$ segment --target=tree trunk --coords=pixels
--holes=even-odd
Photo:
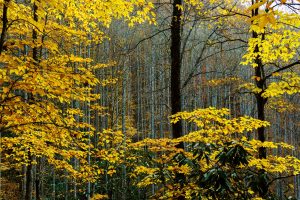
[[[6,36],[7,30],[8,19],[7,17],[8,9],[8,5],[10,1],[11,0],[4,0],[2,19],[2,30],[0,40],[0,56],[1,54],[4,49],[4,44]]]
[[[37,40],[36,42],[37,38],[37,31],[34,29],[33,28],[32,39],[35,46],[33,48],[33,52],[32,56],[33,60],[37,63],[38,59],[38,48],[36,46],[37,42],[36,44]],[[38,22],[38,17],[37,12],[38,8],[36,3],[34,3],[33,8],[33,18],[35,22]]]
[[[174,0],[173,3],[173,10],[171,26],[171,82],[171,114],[175,114],[181,111],[181,86],[180,82],[181,78],[181,25],[182,11],[180,8],[182,5],[182,0]],[[182,121],[180,121],[175,124],[172,124],[172,134],[173,138],[178,138],[182,136]],[[179,148],[183,148],[183,142],[178,145]]]
[[[25,200],[32,200],[33,183],[32,169],[33,165],[32,167],[32,160],[33,162],[32,156],[30,152],[30,149],[28,152],[29,163],[30,162],[28,166],[27,165],[26,176],[26,187]]]
[[[173,0],[173,11],[171,25],[171,81],[171,115],[181,112],[181,96],[182,98],[181,91],[181,54],[181,24],[182,12],[181,8],[182,4],[182,0]],[[180,138],[183,134],[182,122],[181,120],[176,123],[172,125],[172,134],[173,138]],[[183,143],[181,143],[176,146],[183,149],[184,147]],[[180,196],[176,199],[181,200],[185,199],[184,196]]]
[[[262,90],[263,91],[257,94],[256,95],[257,113],[257,118],[260,120],[264,121],[265,119],[265,105],[267,101],[268,100],[264,98],[263,99],[262,94],[264,90],[264,80],[262,70],[263,70],[263,66],[260,58],[256,58],[256,60],[255,61],[258,66],[255,69],[255,76],[260,78],[257,78],[256,81],[256,86]],[[262,142],[266,141],[265,140],[265,127],[261,127],[257,129],[258,133],[258,139]],[[266,149],[265,147],[261,147],[260,149],[259,147],[259,158],[266,158]],[[254,50],[258,52],[258,47],[257,46]]]
[[[267,99],[262,97],[265,87],[265,77],[263,65],[261,58],[258,55],[255,60],[255,64],[257,65],[255,68],[255,74],[256,80],[255,78],[256,86],[262,91],[256,95],[257,117],[260,120],[264,121],[265,119],[265,107],[267,100]],[[260,196],[263,197],[268,193],[268,182],[266,178],[265,170],[261,169],[259,172],[259,179],[258,181],[259,189],[258,191]],[[266,139],[265,134],[265,127],[261,127],[257,129],[258,136],[258,140],[262,141],[260,142],[265,142]],[[265,147],[260,147],[259,150],[259,158],[261,159],[265,159],[267,155]],[[252,15],[253,17],[258,15],[258,8],[254,10],[252,10]],[[258,38],[259,36],[257,32],[253,31],[252,36],[254,38]],[[259,53],[260,49],[257,45],[254,50],[254,53]],[[264,40],[264,33],[262,33],[262,40]],[[255,4],[254,0],[252,0],[252,4]]]
[[[40,158],[36,158],[37,163],[36,168],[35,183],[35,188],[36,200],[41,200],[41,160]]]
[[[26,193],[26,181],[27,177],[26,176],[27,168],[25,164],[22,166],[22,179],[21,188],[22,186],[21,191],[21,198],[24,199],[25,199]]]
[[[129,67],[126,65],[129,65],[129,61],[126,60],[124,64],[125,64],[123,77],[122,82],[122,118],[121,120],[123,137],[123,141],[125,144],[126,145],[127,136],[126,131],[126,116],[127,108],[126,110],[127,98],[127,90]],[[127,185],[126,176],[126,165],[123,164],[122,167],[122,190],[123,192],[121,200],[122,199],[126,200]]]

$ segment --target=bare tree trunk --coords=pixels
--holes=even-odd
[[[91,164],[91,146],[90,148],[91,142],[91,136],[92,135],[88,134],[88,155],[87,160],[89,167]],[[87,124],[91,125],[91,117],[90,106],[90,102],[87,102],[86,105],[86,113],[87,121],[86,119]],[[87,186],[87,200],[90,200],[91,196],[91,183],[92,182],[88,181]],[[90,58],[91,58],[91,48],[90,44],[87,48],[87,57]],[[90,96],[90,93],[88,92],[87,96]],[[90,132],[90,128],[88,128],[88,132]],[[87,86],[90,87],[90,85]],[[90,39],[90,36],[89,37]]]
[[[181,111],[181,86],[180,82],[181,78],[181,25],[182,11],[180,7],[182,6],[182,0],[174,0],[173,3],[173,10],[171,26],[171,82],[171,114],[175,114]],[[182,134],[182,121],[180,121],[175,124],[172,125],[172,132],[173,138],[178,138],[183,135]],[[181,143],[177,146],[180,148],[184,148],[183,143]]]
[[[125,144],[126,142],[127,137],[126,132],[126,114],[127,94],[126,96],[127,90],[128,79],[129,67],[126,65],[129,65],[129,63],[125,61],[125,65],[122,83],[122,132],[124,136],[123,141]],[[122,167],[122,186],[123,190],[122,199],[126,200],[126,191],[127,187],[126,174],[126,167],[124,164]]]
[[[24,199],[25,199],[26,193],[26,181],[27,177],[26,176],[27,168],[25,164],[22,166],[22,182],[21,187],[22,185],[21,192],[21,198]]]
[[[69,194],[68,190],[69,192],[68,183],[68,177],[67,179],[68,175],[68,171],[66,169],[65,172],[65,177],[66,175],[65,180],[65,192],[64,197],[65,195],[65,200],[68,200],[68,192]]]
[[[151,61],[149,62],[151,66],[149,68],[149,80],[150,88],[149,86],[150,92],[150,135],[149,137],[154,139],[155,137],[155,98],[154,94],[155,88],[155,77],[154,73],[156,54],[155,56],[156,52],[154,51],[153,50],[151,57]],[[151,46],[153,46],[152,42],[151,41]]]
[[[56,176],[54,167],[53,169],[52,178],[52,199],[55,200],[56,196],[56,177],[54,176]]]
[[[35,186],[36,196],[36,200],[40,200],[42,199],[41,194],[41,176],[42,168],[41,164],[42,166],[41,160],[43,159],[39,158],[36,158],[37,162],[36,168],[35,181]]]
[[[33,183],[32,169],[33,165],[32,164],[33,158],[29,149],[28,154],[29,162],[30,162],[28,166],[27,165],[26,176],[26,187],[25,200],[32,200]]]
[[[2,15],[2,30],[0,40],[0,56],[1,54],[4,49],[4,44],[6,36],[7,31],[8,19],[7,15],[8,11],[8,5],[10,1],[11,0],[4,0]]]

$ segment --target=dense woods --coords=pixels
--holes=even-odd
[[[294,0],[68,0],[0,0],[0,92],[0,200],[89,199],[129,199],[238,199],[300,199],[300,109],[299,105],[300,79],[300,0]]]

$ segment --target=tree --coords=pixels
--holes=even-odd
[[[85,51],[76,56],[73,52],[74,46],[84,49],[92,43],[96,44],[102,41],[104,37],[101,29],[103,26],[108,27],[111,22],[112,18],[124,18],[131,26],[148,20],[152,22],[150,11],[152,4],[141,1],[115,1],[111,2],[101,1],[49,1],[37,0],[32,2],[4,1],[2,5],[2,28],[0,41],[1,63],[1,101],[0,130],[1,134],[1,153],[6,158],[0,163],[15,169],[19,170],[24,163],[27,167],[27,178],[25,199],[32,199],[33,189],[35,189],[36,198],[41,198],[38,184],[39,180],[35,181],[32,173],[41,158],[45,159],[48,165],[53,167],[58,171],[62,170],[67,172],[70,178],[75,178],[83,182],[93,182],[97,174],[89,160],[91,145],[86,139],[96,131],[88,119],[90,114],[84,112],[85,106],[99,99],[99,94],[92,92],[92,88],[101,82],[94,76],[94,71],[105,66],[105,64],[93,63],[91,58],[86,56]],[[80,164],[80,168],[72,167],[72,161],[75,157]],[[72,108],[73,101],[77,101],[80,106],[76,108]],[[32,187],[37,184],[36,188]]]
[[[255,70],[254,78],[256,86],[255,93],[257,108],[257,118],[261,120],[266,120],[265,107],[269,98],[285,93],[293,94],[299,92],[299,77],[294,73],[287,73],[282,74],[283,77],[290,76],[291,86],[275,88],[278,92],[274,92],[274,86],[281,85],[286,81],[288,86],[289,82],[286,77],[278,83],[274,82],[269,82],[271,78],[278,75],[278,73],[292,68],[300,64],[297,56],[297,50],[300,45],[298,41],[299,35],[298,31],[293,28],[299,26],[299,17],[296,15],[276,10],[276,6],[284,4],[291,7],[293,10],[293,2],[281,1],[252,1],[252,6],[248,8],[252,12],[251,25],[252,37],[249,41],[249,46],[248,51],[244,57],[246,61],[243,63],[252,65]],[[262,142],[266,141],[265,127],[258,128],[258,139]],[[265,188],[265,190],[261,190],[260,196],[263,197],[268,193],[267,180],[263,179],[261,181],[261,188]],[[259,158],[267,158],[267,153],[265,148],[261,147],[259,151]],[[261,7],[265,7],[264,11],[260,10]],[[263,168],[261,173],[264,173]]]
[[[262,142],[255,139],[247,140],[246,133],[251,132],[263,126],[266,127],[270,125],[268,122],[245,116],[234,118],[228,118],[230,114],[229,109],[216,109],[211,107],[204,109],[197,109],[191,112],[184,112],[178,113],[172,116],[172,124],[181,119],[197,125],[198,129],[186,135],[176,139],[161,138],[157,140],[153,139],[146,139],[137,143],[132,144],[133,148],[138,149],[147,146],[148,151],[142,160],[138,160],[133,173],[134,178],[140,176],[141,180],[137,182],[137,186],[142,187],[146,187],[152,184],[160,185],[161,189],[155,194],[155,198],[170,198],[174,199],[182,197],[185,199],[201,198],[206,199],[254,199],[260,197],[262,189],[260,183],[261,174],[256,172],[262,169],[271,176],[267,183],[268,188],[277,178],[277,173],[284,174],[287,176],[292,176],[300,173],[299,164],[300,160],[291,156],[282,157],[278,156],[270,156],[266,158],[258,158],[259,150],[261,147],[273,149],[274,148],[285,148],[289,149],[294,147],[285,143]],[[186,142],[188,151],[176,147],[179,142]],[[264,198],[271,198],[276,195],[270,191]]]
[[[22,192],[14,194],[19,199],[57,199],[196,199],[286,199],[299,198],[299,111],[299,31],[298,0],[278,1],[265,0],[249,1],[226,0],[222,1],[209,0],[205,1],[185,0],[164,1],[122,0],[111,1],[97,0],[35,1],[1,0],[0,5],[0,96],[1,170],[0,179],[2,188],[15,190],[19,181]],[[134,26],[145,21],[151,22]],[[152,18],[157,15],[156,22]]]
[[[171,69],[171,109],[172,109],[171,113],[174,114],[181,111],[181,60],[182,62],[181,56],[182,58],[181,49],[181,30],[182,8],[182,0],[174,0],[172,6],[173,11],[172,15],[171,28]],[[178,138],[182,136],[182,123],[180,120],[178,123],[174,123],[172,126],[172,134],[174,138]],[[183,144],[179,144],[179,146],[177,147],[184,148]]]

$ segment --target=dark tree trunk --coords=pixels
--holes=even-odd
[[[36,168],[36,173],[37,173],[35,177],[35,197],[36,197],[35,199],[39,200],[41,199],[40,192],[40,168],[39,170],[40,164],[40,159],[37,160],[38,164]],[[37,33],[37,32],[34,28],[32,34],[32,39],[35,46],[33,48],[32,57],[34,61],[34,64],[37,65],[38,61],[38,49],[36,45],[38,36]],[[37,4],[34,1],[33,8],[33,18],[35,22],[38,22],[38,16],[37,12],[38,8]],[[29,95],[32,96],[32,94]]]
[[[267,99],[262,97],[262,93],[263,93],[265,88],[264,85],[265,83],[265,79],[263,71],[263,66],[262,61],[260,57],[257,57],[255,60],[256,65],[257,63],[257,67],[255,69],[256,85],[261,91],[260,93],[256,94],[257,114],[257,118],[260,120],[264,121],[265,119],[265,105],[267,101]],[[264,127],[260,127],[259,129],[258,127],[258,139],[262,142],[266,141],[265,140],[265,129]],[[262,147],[259,150],[259,158],[266,158],[266,148]],[[253,38],[258,38],[258,34],[255,32],[253,32]],[[259,53],[259,49],[257,45],[254,50],[255,53]],[[264,35],[261,36],[264,38]]]
[[[256,85],[261,91],[260,93],[256,94],[257,114],[257,118],[260,120],[264,121],[265,119],[265,107],[267,100],[266,98],[262,97],[262,95],[266,87],[265,84],[266,84],[265,80],[264,67],[261,59],[258,55],[255,60],[255,64],[257,65],[255,69],[255,79]],[[259,194],[261,197],[265,197],[268,192],[268,182],[266,178],[265,170],[263,169],[259,171],[258,184],[259,188],[258,189]],[[266,138],[265,133],[265,127],[261,127],[257,129],[258,136],[258,140],[262,141],[260,142],[265,142]],[[267,156],[266,149],[265,147],[260,147],[259,150],[259,158],[264,160]],[[258,15],[258,8],[254,10],[252,10],[252,15],[253,17]],[[260,36],[256,33],[258,32],[253,31],[252,36],[253,38],[257,38]],[[255,53],[259,53],[259,48],[257,45],[254,50]],[[262,36],[262,40],[264,40],[264,33],[262,33],[261,38]],[[254,4],[254,1],[252,0],[252,4]]]
[[[2,13],[3,11],[2,20],[2,29],[0,41],[0,56],[1,54],[4,49],[4,44],[6,36],[8,21],[7,15],[8,7],[8,3],[11,1],[9,0],[4,0],[3,10]]]
[[[36,3],[34,3],[33,8],[33,18],[35,22],[38,22],[38,17],[37,12],[38,8]],[[38,48],[35,46],[33,47],[33,52],[32,56],[34,61],[37,63],[38,59]],[[36,45],[37,39],[37,32],[34,28],[32,34],[32,38],[34,45],[35,45]]]
[[[27,180],[26,176],[27,168],[25,164],[22,166],[22,173],[21,188],[21,198],[22,200],[25,199],[26,191],[26,178]]]
[[[42,199],[41,196],[41,179],[42,165],[41,158],[37,158],[36,176],[35,184],[36,198],[37,200],[41,200]]]
[[[182,0],[173,0],[173,10],[171,26],[171,82],[171,114],[175,114],[181,111],[181,59],[181,24],[182,12],[181,8],[182,4]],[[172,124],[172,134],[173,138],[178,138],[182,136],[183,129],[181,120],[176,123],[177,124]],[[183,143],[181,143],[176,146],[183,149],[184,147]],[[181,200],[185,199],[184,196],[179,196],[176,200]],[[180,177],[180,174],[176,174],[176,176]]]
[[[176,113],[181,111],[181,86],[180,82],[181,76],[181,22],[182,12],[180,8],[182,5],[182,0],[174,0],[173,3],[173,10],[171,26],[171,82],[171,114],[176,114]],[[182,122],[180,121],[175,124],[172,124],[172,134],[173,138],[178,138],[183,135],[182,134]],[[179,148],[183,148],[183,144],[182,143],[178,145]]]
[[[264,67],[261,59],[258,55],[255,60],[255,64],[257,65],[255,69],[255,75],[256,85],[261,91],[260,93],[256,94],[257,108],[257,118],[260,120],[265,120],[265,105],[267,101],[267,99],[262,97],[265,87],[265,76],[263,67]],[[262,127],[258,129],[258,139],[262,142],[266,141],[265,140],[265,129],[266,128]],[[266,148],[263,147],[259,149],[259,158],[266,158]],[[258,8],[254,10],[252,10],[252,17],[257,16],[258,14]],[[256,33],[258,32],[253,31],[252,36],[253,38],[257,38],[260,36]],[[255,50],[254,48],[254,53],[259,53],[259,48],[256,44]],[[264,40],[264,33],[262,33],[262,40]],[[252,4],[254,4],[254,1],[252,0]]]
[[[32,156],[30,152],[30,149],[28,152],[28,158],[30,163],[29,164],[27,167],[26,174],[26,187],[25,200],[32,200],[33,183],[32,168],[33,167],[32,164]]]

